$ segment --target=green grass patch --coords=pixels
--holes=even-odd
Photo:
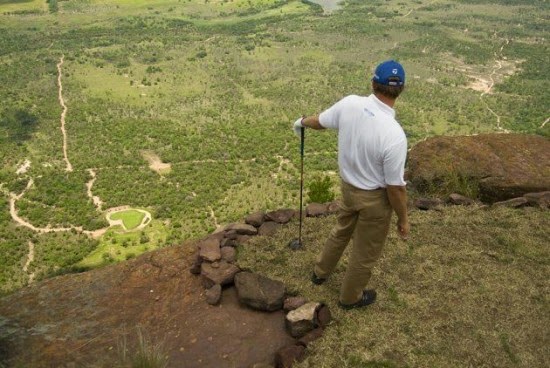
[[[511,367],[518,365],[529,367],[544,367],[548,361],[545,326],[549,324],[547,288],[549,256],[547,226],[550,216],[548,211],[530,208],[524,210],[500,209],[487,210],[480,207],[445,207],[441,212],[412,211],[410,217],[412,228],[408,243],[399,240],[393,225],[382,257],[374,270],[368,287],[378,290],[377,303],[362,310],[344,311],[336,305],[348,260],[346,252],[334,272],[323,286],[313,286],[309,280],[315,260],[335,222],[334,216],[322,219],[305,218],[303,232],[304,251],[292,252],[286,244],[298,234],[298,221],[291,222],[272,238],[259,237],[239,248],[239,263],[241,267],[284,282],[289,293],[304,296],[310,300],[329,304],[335,320],[326,330],[323,338],[310,345],[307,359],[295,367],[452,367],[479,366]]]
[[[124,226],[127,230],[131,230],[137,227],[142,224],[143,220],[145,217],[145,213],[137,210],[125,210],[110,214],[110,219],[115,220],[122,220]]]
[[[169,230],[166,224],[154,219],[148,226],[141,231],[137,232],[126,232],[119,226],[112,227],[102,236],[97,247],[79,262],[75,266],[86,269],[98,267],[103,265],[126,260],[132,258],[149,251],[165,246],[169,235]]]

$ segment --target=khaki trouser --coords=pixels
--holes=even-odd
[[[349,257],[348,265],[343,283],[341,287],[340,302],[346,304],[351,304],[358,301],[372,274],[372,269],[381,254],[389,229],[392,211],[385,189],[381,189],[369,191],[359,189],[342,181],[341,189],[343,197],[338,215],[338,221],[327,240],[323,251],[318,258],[314,269],[317,277],[326,278],[332,273],[353,235],[353,246]]]

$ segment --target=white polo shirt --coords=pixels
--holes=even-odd
[[[369,97],[351,95],[344,98],[325,111],[320,114],[319,121],[323,127],[338,130],[338,162],[342,180],[360,189],[370,190],[384,188],[388,185],[402,186],[406,185],[404,178],[404,169],[407,151],[407,140],[403,129],[395,119],[395,111],[379,99],[372,93]]]

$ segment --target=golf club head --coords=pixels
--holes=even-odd
[[[299,239],[295,239],[291,241],[290,241],[288,245],[292,250],[298,250],[303,248],[303,245]]]

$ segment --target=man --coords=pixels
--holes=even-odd
[[[367,97],[353,95],[347,96],[319,115],[300,118],[294,124],[294,130],[298,135],[303,127],[318,129],[330,128],[338,130],[338,160],[341,179],[342,200],[340,206],[337,223],[326,242],[324,249],[317,259],[312,277],[313,283],[321,285],[334,270],[352,235],[352,248],[344,280],[340,290],[339,305],[345,309],[363,307],[373,303],[376,299],[376,290],[364,290],[371,276],[371,271],[381,254],[389,229],[392,210],[398,215],[397,230],[402,239],[407,239],[410,227],[407,214],[407,196],[404,178],[404,168],[407,150],[407,141],[403,130],[395,118],[394,104],[405,85],[405,71],[399,63],[391,59],[378,65],[372,79],[373,94]]]

